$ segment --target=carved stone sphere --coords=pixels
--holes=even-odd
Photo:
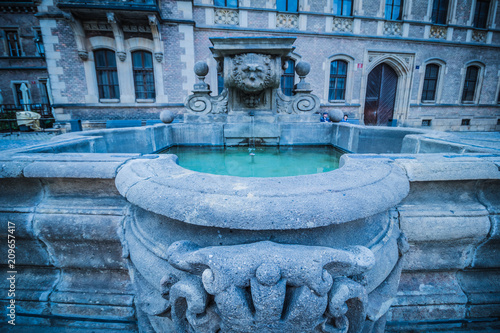
[[[206,62],[202,61],[200,61],[196,63],[194,67],[194,71],[197,76],[205,76],[208,74],[209,70],[209,68]]]
[[[172,123],[175,117],[173,113],[169,110],[165,110],[160,113],[160,119],[163,123],[168,124],[168,123]]]
[[[328,115],[331,122],[340,122],[343,118],[344,114],[343,111],[342,111],[338,109],[333,109],[328,112]]]
[[[305,76],[309,74],[311,67],[309,63],[304,61],[300,61],[297,65],[296,63],[295,69],[296,73],[300,76]]]

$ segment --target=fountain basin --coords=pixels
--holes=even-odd
[[[195,172],[178,166],[176,155],[167,155],[152,160],[130,161],[121,168],[116,177],[116,186],[120,193],[132,203],[140,207],[171,218],[191,224],[249,230],[294,229],[311,228],[342,223],[370,216],[388,209],[401,201],[408,193],[409,187],[407,179],[402,169],[394,165],[387,159],[381,159],[367,165],[363,161],[341,158],[341,168],[327,173],[292,177],[262,178],[251,178],[215,175]]]

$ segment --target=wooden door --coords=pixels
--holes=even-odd
[[[373,69],[368,76],[367,85],[364,114],[364,121],[365,125],[387,125],[389,121],[393,119],[395,101],[398,77],[395,71],[387,64],[383,63]]]

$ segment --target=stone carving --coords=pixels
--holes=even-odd
[[[209,69],[208,65],[204,62],[199,62],[195,64],[195,73],[199,81],[199,82],[194,85],[193,95],[188,96],[185,103],[186,108],[191,112],[200,114],[215,113],[215,114],[222,113],[227,113],[228,93],[226,89],[218,96],[210,96],[211,92],[209,85],[203,81],[208,73]]]
[[[387,22],[384,22],[384,35],[395,36],[402,36],[402,23],[389,21],[385,21]]]
[[[88,52],[86,51],[78,51],[78,55],[81,60],[84,61],[88,60]]]
[[[151,28],[150,26],[146,26],[128,25],[123,25],[122,28],[124,32],[138,32],[147,33],[151,33]]]
[[[271,57],[267,55],[251,53],[246,53],[248,54],[236,55],[232,60],[232,70],[231,74],[235,87],[244,92],[253,94],[264,90],[273,86],[272,78]]]
[[[237,10],[223,9],[215,9],[214,12],[214,24],[235,25],[239,25],[239,14]]]
[[[163,53],[161,52],[156,52],[155,51],[154,56],[157,62],[162,62],[163,58]]]
[[[337,32],[353,32],[353,19],[349,18],[333,17],[333,22],[332,31]]]
[[[163,296],[169,299],[172,319],[176,332],[298,332],[361,332],[365,321],[367,306],[367,295],[364,286],[348,277],[360,276],[371,268],[375,261],[373,253],[365,247],[355,246],[344,249],[337,249],[298,245],[283,245],[267,241],[250,244],[201,248],[189,241],[180,241],[171,245],[168,250],[168,260],[171,265],[184,274],[169,274],[163,280]],[[155,313],[163,313],[159,308]]]
[[[484,31],[477,30],[473,30],[472,35],[472,41],[476,42],[483,43],[486,41],[486,32]]]
[[[447,30],[445,27],[439,26],[431,26],[429,37],[429,38],[440,39],[445,39],[447,35]]]
[[[281,28],[298,29],[298,15],[296,14],[277,14],[276,19],[276,26],[277,28]]]
[[[102,22],[84,22],[83,25],[84,30],[91,31],[113,31],[113,30],[110,24]]]
[[[122,61],[122,62],[126,60],[126,52],[122,51],[120,51],[116,52],[116,53],[120,61]]]
[[[304,80],[310,70],[310,64],[301,60],[295,67],[295,71],[299,76],[300,82],[294,86],[294,91],[295,95],[291,97],[283,94],[281,90],[277,90],[277,109],[278,113],[294,113],[299,114],[305,112],[314,112],[318,110],[320,106],[320,102],[318,97],[312,94],[311,95],[312,90],[309,83]]]

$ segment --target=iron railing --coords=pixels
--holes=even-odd
[[[23,104],[19,105],[13,104],[0,104],[0,132],[4,132],[8,131],[11,132],[20,130],[19,126],[17,121],[16,112],[25,111],[31,111],[40,114],[40,127],[44,129],[48,128],[52,128],[52,126],[55,121],[55,119],[53,115],[51,106],[48,104],[35,104]]]
[[[58,5],[59,7],[80,8],[108,8],[112,9],[143,10],[158,10],[158,0],[59,0]]]

